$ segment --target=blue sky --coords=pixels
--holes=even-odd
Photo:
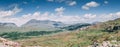
[[[112,19],[118,18],[120,13],[120,0],[0,0],[0,22],[11,22],[15,23],[19,25],[18,23],[25,24],[20,21],[22,18],[22,20],[26,22],[30,20],[31,19],[46,20],[50,20],[59,21],[67,23],[69,23],[68,20],[71,19],[72,19],[73,24],[74,23],[78,22],[82,23],[83,21],[83,20],[87,22],[90,20],[90,22],[101,21],[106,21]],[[101,20],[102,16],[106,17],[102,19],[104,19],[105,20]],[[31,17],[35,17],[38,16],[37,18],[33,18]],[[15,21],[19,21],[20,22],[17,22]],[[12,19],[10,20],[7,19]],[[35,14],[37,15],[34,15]],[[105,16],[106,15],[108,16]],[[98,18],[99,17],[101,18]]]
[[[76,3],[76,4],[72,6],[68,5],[70,3],[66,3],[66,2],[71,0],[66,0],[62,2],[57,1],[53,1],[52,3],[52,1],[42,0],[0,0],[0,7],[3,9],[11,9],[9,7],[10,5],[17,4],[19,8],[22,8],[24,10],[20,13],[24,13],[22,14],[27,13],[32,13],[36,11],[44,12],[48,11],[54,13],[54,9],[59,7],[63,7],[66,8],[65,12],[66,16],[68,14],[72,15],[76,14],[80,14],[91,13],[95,14],[98,13],[96,14],[106,13],[110,13],[115,12],[120,10],[120,5],[119,7],[120,2],[119,4],[120,0],[114,0],[116,1],[112,0],[72,0],[70,1],[75,1]],[[95,8],[92,8],[89,10],[88,11],[81,9],[81,5],[82,6],[87,3],[91,1],[94,1],[100,4],[101,5]],[[103,2],[105,1],[109,2],[106,4]],[[40,8],[37,8],[38,7]]]

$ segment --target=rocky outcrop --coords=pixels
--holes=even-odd
[[[113,32],[117,30],[120,30],[120,25],[115,26],[117,25],[113,26],[110,26],[105,29],[105,30],[109,32]]]
[[[21,47],[21,45],[19,43],[8,40],[1,37],[0,36],[0,40],[2,43],[1,44],[3,45],[0,45],[2,47]]]
[[[120,41],[113,40],[111,41],[104,41],[101,43],[95,42],[91,45],[87,47],[120,47]]]

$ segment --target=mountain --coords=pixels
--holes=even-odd
[[[52,21],[48,20],[39,20],[33,19],[29,21],[20,27],[17,27],[17,25],[13,23],[0,23],[0,32],[4,32],[13,31],[21,31],[19,32],[24,31],[42,31],[45,30],[43,31],[50,30],[56,30],[61,28],[59,27],[63,27],[67,25],[68,24],[65,24],[61,22]]]
[[[45,27],[49,28],[54,27],[61,27],[65,25],[66,24],[64,24],[61,22],[52,21],[48,20],[37,20],[33,19],[29,21],[25,24],[21,26],[24,27]]]
[[[0,23],[0,27],[17,27],[17,25],[13,23]]]
[[[0,23],[0,33],[3,32],[15,31],[15,30],[17,27],[17,25],[13,23]]]
[[[92,24],[84,23],[79,23],[71,25],[61,28],[63,29],[68,30],[76,30],[83,27],[90,26]]]
[[[39,20],[33,19],[29,21],[25,24],[21,26],[23,28],[32,30],[36,30],[45,29],[45,30],[54,29],[65,26],[67,24],[65,24],[61,22],[52,21],[48,20]]]

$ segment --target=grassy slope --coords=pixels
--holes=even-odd
[[[111,33],[107,32],[103,32],[102,30],[107,27],[113,25],[111,26],[119,25],[120,24],[119,20],[120,22],[120,19],[116,19],[118,20],[113,20],[106,22],[102,23],[92,26],[87,30],[81,31],[78,30],[73,32],[65,32],[54,35],[48,36],[37,37],[29,39],[17,40],[19,42],[23,44],[24,45],[38,45],[42,46],[57,47],[79,47],[80,46],[85,47],[91,44],[92,44],[92,42],[97,40],[97,41],[101,43],[101,42],[105,40],[110,40],[108,41],[113,40],[115,40],[120,41],[120,30],[118,30],[118,33],[113,32]]]
[[[22,41],[20,40],[16,40],[19,42],[23,44],[24,45],[31,45],[29,46],[34,45],[46,46],[53,47],[76,47],[80,46],[85,47],[91,44],[92,44],[93,41],[98,40],[100,41],[98,42],[101,42],[105,40],[119,40],[120,42],[120,39],[117,38],[120,38],[120,34],[119,36],[120,30],[119,33],[113,33],[103,32],[95,30],[90,30],[92,31],[82,31],[78,32],[80,31],[70,32],[64,32],[56,35],[50,36],[45,36],[39,37],[28,39],[23,39]]]
[[[15,32],[13,31],[23,32],[36,31],[51,31],[58,30],[58,28],[34,28],[28,27],[30,28],[25,28],[21,27],[20,29],[20,27],[16,28],[2,28],[4,27],[0,28],[0,33],[9,32]]]

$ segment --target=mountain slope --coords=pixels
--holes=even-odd
[[[0,23],[0,27],[17,27],[16,24],[12,23]]]
[[[0,34],[2,32],[15,31],[15,30],[17,27],[17,25],[13,23],[0,23]]]
[[[89,26],[91,27],[87,30],[91,29],[104,30],[109,32],[113,32],[114,30],[117,31],[115,30],[120,30],[120,18],[118,18],[118,19],[106,21],[107,22],[103,22],[95,24],[93,26]]]
[[[33,19],[29,21],[25,24],[21,26],[26,27],[43,27],[44,29],[44,27],[48,28],[60,26],[64,26],[64,24],[60,22],[53,21],[47,20],[37,20]]]
[[[37,20],[33,19],[29,21],[25,24],[20,27],[26,30],[50,30],[59,29],[59,27],[67,26],[66,25],[66,24],[59,22],[47,20]]]
[[[43,46],[56,47],[86,47],[90,45],[93,45],[95,41],[96,42],[99,44],[103,43],[101,42],[106,42],[106,41],[111,43],[113,46],[118,44],[119,46],[120,44],[120,33],[119,35],[120,31],[119,29],[117,33],[111,32],[113,33],[106,32],[108,31],[104,32],[103,29],[108,28],[106,27],[111,25],[111,23],[119,23],[116,25],[117,24],[112,24],[115,26],[119,26],[120,23],[119,22],[120,19],[116,19],[116,20],[109,21],[101,23],[98,23],[94,25],[88,26],[90,27],[86,30],[77,30],[75,31],[74,29],[74,32],[64,32],[50,36],[47,36],[37,37],[29,39],[25,39],[21,41],[22,40],[19,40],[17,41],[24,45],[27,46],[25,45],[32,46],[37,45],[41,46],[45,47]],[[111,42],[113,41],[118,41],[116,42]],[[27,44],[28,43],[30,44]]]

